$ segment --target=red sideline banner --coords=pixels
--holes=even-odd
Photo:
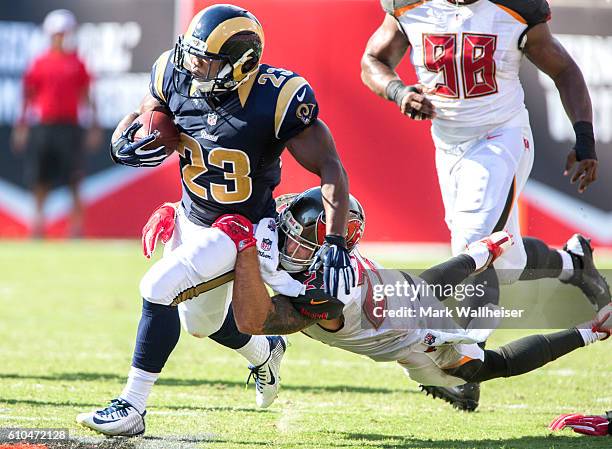
[[[254,13],[262,23],[266,37],[263,61],[298,73],[309,81],[315,91],[320,107],[320,117],[330,127],[350,179],[351,191],[365,206],[367,217],[366,241],[385,241],[448,242],[449,234],[443,219],[443,210],[434,163],[434,151],[428,123],[412,121],[402,116],[395,105],[376,96],[363,85],[360,78],[360,60],[367,41],[384,17],[378,1],[347,0],[334,2],[318,0],[239,0],[235,2]],[[594,193],[578,196],[561,175],[564,158],[572,143],[556,114],[557,104],[547,103],[555,95],[527,61],[523,76],[536,142],[536,164],[533,175],[520,206],[524,233],[539,236],[554,244],[562,243],[573,232],[581,231],[591,235],[598,244],[612,245],[612,214],[607,192],[612,186],[604,172]],[[158,170],[114,168],[90,177],[84,183],[86,203],[85,235],[93,237],[136,237],[149,212],[164,200],[177,200],[181,196],[177,159],[169,159]],[[589,36],[612,56],[612,39],[601,41],[610,31],[605,22],[612,17],[609,10],[589,12],[558,7],[553,12],[552,29],[561,33],[567,41],[577,26],[586,46]],[[300,191],[317,183],[317,177],[308,174],[286,153],[283,157],[283,181],[276,193]],[[0,187],[0,235],[20,236],[27,233],[27,224],[13,213],[3,200]],[[595,97],[596,123],[612,123],[610,109],[602,105],[603,99],[612,97],[605,82],[593,75],[587,79],[590,86],[596,86],[599,99]],[[207,0],[181,3],[180,17],[183,30],[193,14],[214,2]],[[606,134],[598,134],[601,168],[612,168],[612,148]],[[50,235],[61,236],[65,231],[66,215],[58,212],[49,222]],[[401,63],[399,71],[407,82],[415,81],[409,61]],[[169,41],[158,53],[172,47],[175,42]],[[581,47],[575,46],[569,50],[578,53]],[[581,66],[589,62],[583,59],[578,61]]]

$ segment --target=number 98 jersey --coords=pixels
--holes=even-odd
[[[171,111],[180,133],[180,140],[178,148],[183,192],[182,202],[191,221],[208,226],[220,215],[227,213],[239,213],[254,223],[265,217],[275,216],[275,205],[272,192],[280,181],[280,156],[287,142],[317,120],[318,106],[312,89],[305,79],[292,72],[262,64],[257,71],[235,90],[218,97],[213,105],[202,98],[188,98],[187,95],[198,96],[184,74],[173,72],[172,51],[167,51],[158,58],[152,69],[150,88],[151,94]]]
[[[434,91],[429,97],[436,108],[437,117],[433,122],[432,131],[438,147],[440,143],[457,144],[478,137],[505,123],[525,110],[523,90],[518,76],[527,32],[531,27],[550,19],[550,8],[545,0],[482,0],[466,5],[459,5],[447,0],[416,1],[410,0],[381,0],[385,11],[396,18],[398,25],[410,42],[410,57],[420,83]]]

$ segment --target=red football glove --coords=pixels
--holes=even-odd
[[[211,226],[219,229],[223,232],[233,241],[236,246],[238,253],[249,247],[255,246],[257,242],[253,234],[253,226],[251,222],[243,216],[236,214],[226,214],[219,217]]]
[[[549,426],[549,429],[553,431],[560,430],[566,427],[572,428],[575,432],[587,435],[596,436],[601,436],[612,435],[612,427],[610,423],[612,420],[612,411],[604,415],[593,415],[587,416],[579,414],[563,414],[554,419]]]
[[[142,230],[143,255],[149,259],[155,250],[158,237],[165,245],[171,237],[174,231],[176,210],[176,203],[165,203],[157,208],[149,218]]]

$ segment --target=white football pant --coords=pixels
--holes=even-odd
[[[198,225],[188,220],[183,207],[179,206],[177,210],[174,232],[169,242],[165,245],[163,258],[156,262],[146,273],[140,282],[140,293],[144,299],[153,303],[166,305],[177,304],[180,318],[183,328],[192,335],[204,338],[217,331],[223,323],[232,299],[233,275],[237,251],[233,241],[219,229]]]
[[[514,245],[503,254],[494,264],[501,283],[506,284],[516,281],[526,264],[526,254],[521,236],[517,200],[526,183],[532,168],[534,157],[534,146],[527,110],[501,127],[490,131],[485,136],[454,146],[446,144],[433,136],[436,147],[436,165],[445,211],[445,220],[451,233],[452,255],[457,255],[464,251],[468,244],[490,235],[495,230],[507,230],[514,238]]]

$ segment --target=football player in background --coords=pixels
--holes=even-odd
[[[237,325],[240,330],[254,334],[287,334],[300,331],[312,338],[332,346],[369,357],[376,361],[397,361],[412,379],[427,385],[452,386],[523,374],[536,369],[574,350],[609,337],[612,331],[612,303],[604,307],[592,322],[559,332],[543,335],[533,335],[514,341],[495,350],[484,350],[477,344],[492,331],[475,326],[465,331],[450,319],[426,319],[419,311],[430,307],[441,310],[447,286],[455,287],[470,275],[486,268],[512,246],[512,240],[507,232],[502,231],[470,244],[463,253],[425,271],[418,277],[396,270],[381,270],[377,264],[361,255],[356,246],[364,230],[363,210],[357,201],[351,197],[347,235],[352,260],[359,275],[358,283],[347,295],[343,288],[335,295],[328,295],[322,288],[324,274],[322,270],[308,270],[320,245],[321,224],[326,222],[320,188],[313,188],[293,198],[279,214],[280,266],[307,287],[302,294],[294,298],[279,294],[271,298],[262,280],[258,266],[258,256],[248,220],[238,215],[225,215],[212,224],[232,238],[238,250],[232,303]],[[387,288],[399,284],[412,285],[407,293],[387,293]],[[415,310],[415,314],[402,313],[407,309]],[[396,292],[406,291],[400,287]]]
[[[478,276],[474,281],[488,285],[486,298],[467,298],[473,307],[483,300],[498,303],[499,283],[552,277],[581,289],[597,310],[610,302],[610,289],[594,265],[590,241],[579,235],[572,236],[562,250],[550,249],[543,241],[533,238],[521,238],[516,200],[523,189],[533,165],[534,145],[519,75],[520,65],[524,55],[555,82],[565,109],[576,133],[576,145],[569,151],[564,174],[583,192],[597,177],[598,164],[593,131],[591,102],[585,81],[579,68],[566,51],[552,35],[547,23],[550,18],[550,8],[545,0],[381,0],[386,15],[382,24],[369,40],[362,61],[362,80],[374,93],[397,104],[401,112],[416,120],[431,119],[437,171],[445,209],[445,220],[451,233],[452,252],[459,255],[469,244],[497,231],[506,230],[515,237],[516,243],[492,267]],[[479,385],[470,384],[456,388],[423,388],[428,392],[466,410],[474,410],[478,405]],[[418,85],[406,86],[394,70],[408,51],[418,78]]]
[[[280,155],[285,147],[304,168],[320,177],[327,217],[323,244],[317,258],[331,275],[325,289],[335,295],[339,277],[354,277],[344,236],[348,206],[348,181],[328,128],[318,117],[318,107],[313,90],[305,79],[290,71],[260,63],[265,40],[262,25],[249,11],[230,5],[214,5],[199,12],[192,20],[185,34],[179,37],[174,49],[165,52],[156,60],[151,73],[150,91],[136,111],[127,115],[118,125],[112,137],[111,156],[116,163],[135,167],[159,165],[167,157],[165,147],[142,148],[157,138],[156,133],[135,141],[134,135],[140,125],[133,120],[146,111],[160,110],[172,115],[181,135],[178,147],[183,194],[176,216],[163,226],[175,226],[163,257],[148,270],[140,284],[143,306],[131,368],[124,391],[105,408],[77,416],[79,423],[104,434],[131,436],[143,433],[146,400],[179,338],[181,322],[188,332],[199,337],[209,337],[221,344],[235,350],[247,359],[256,382],[257,405],[268,407],[277,396],[280,363],[286,348],[286,340],[278,336],[250,336],[237,330],[230,305],[236,249],[231,239],[218,229],[210,227],[221,214],[239,213],[264,230],[275,232],[275,204],[272,193],[280,181]],[[271,272],[262,274],[273,287],[277,274],[275,266]]]

